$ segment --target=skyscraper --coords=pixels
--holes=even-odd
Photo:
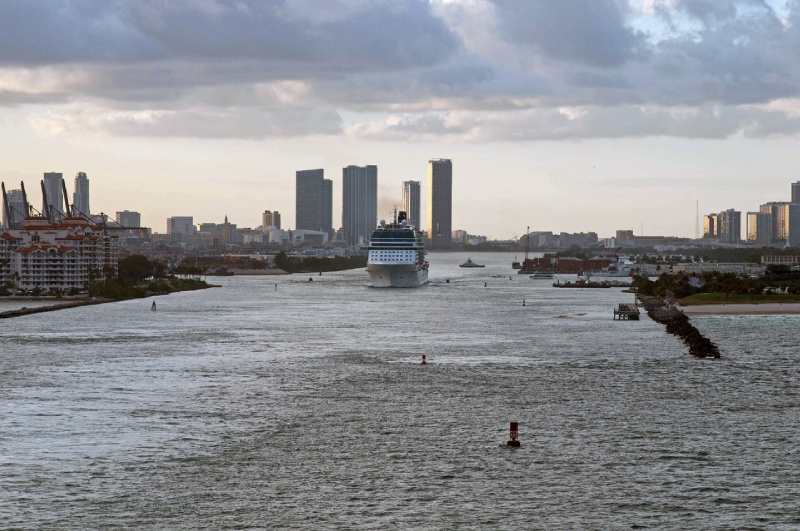
[[[19,228],[27,216],[27,206],[25,202],[25,198],[21,189],[11,189],[6,192],[9,212],[6,212],[4,207],[2,214],[3,220],[3,225],[6,229],[13,228]]]
[[[449,243],[451,239],[452,227],[452,162],[448,159],[435,159],[428,162],[426,208],[427,212],[426,229],[429,237],[434,244],[439,243]]]
[[[85,172],[78,172],[75,177],[74,182],[74,188],[72,205],[74,209],[86,215],[90,215],[90,203],[89,180]]]
[[[718,236],[717,228],[718,230],[717,214],[712,213],[704,216],[704,233],[703,237],[709,239],[716,239]]]
[[[324,169],[313,169],[311,170],[300,170],[296,172],[296,219],[295,228],[299,230],[310,230],[319,231],[322,227],[323,201],[323,191]]]
[[[407,218],[410,224],[421,230],[420,219],[420,210],[421,206],[420,201],[420,182],[418,181],[409,180],[403,182],[402,197],[402,208],[407,214]]]
[[[772,240],[772,215],[769,213],[755,212],[747,212],[747,241],[765,246],[770,244]]]
[[[323,179],[322,188],[321,215],[321,223],[320,230],[329,234],[329,238],[332,231],[332,212],[333,190],[332,192],[333,182],[329,179]]]
[[[58,172],[44,172],[44,183],[47,199],[47,208],[49,209],[51,216],[58,217],[62,217],[65,209],[64,204],[64,199],[62,189],[63,174]]]
[[[800,180],[791,184],[791,202],[800,204]]]
[[[741,239],[741,212],[729,208],[728,210],[721,212],[717,215],[717,220],[718,224],[717,235],[719,241],[727,243],[740,243]]]
[[[265,210],[262,215],[262,230],[266,231],[272,228],[280,229],[280,215],[278,211],[273,211]]]
[[[773,244],[796,247],[794,246],[800,246],[800,204],[785,202],[771,202],[760,205],[760,212],[771,214],[772,224],[772,234],[771,243]]]
[[[342,225],[345,235],[345,241],[348,245],[353,246],[364,244],[368,242],[372,232],[377,224],[377,165],[370,165],[361,167],[352,165],[343,168],[343,194]]]

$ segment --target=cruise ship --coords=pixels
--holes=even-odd
[[[373,287],[392,287],[409,288],[418,287],[428,282],[428,273],[429,265],[426,260],[423,239],[414,227],[408,224],[406,213],[401,211],[397,214],[395,222],[388,224],[383,223],[373,232],[368,249],[368,258],[367,269]]]

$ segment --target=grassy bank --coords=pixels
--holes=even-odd
[[[197,290],[215,287],[199,279],[169,277],[159,279],[132,284],[128,284],[117,280],[110,280],[91,284],[89,290],[90,296],[116,300],[132,299],[167,294],[175,292]]]
[[[366,267],[367,263],[367,256],[355,256],[347,257],[343,256],[331,257],[308,257],[290,256],[282,252],[275,256],[275,266],[289,273],[309,273],[339,271]]]
[[[684,306],[738,304],[763,304],[786,303],[800,303],[800,295],[792,294],[730,294],[713,292],[715,293],[700,293],[685,297],[679,300],[680,305]]]

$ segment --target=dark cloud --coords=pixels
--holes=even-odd
[[[481,140],[514,140],[667,135],[716,138],[737,134],[761,136],[798,133],[794,116],[765,106],[774,101],[800,99],[800,0],[792,0],[778,15],[765,0],[673,0],[656,2],[655,14],[643,15],[625,0],[473,0],[461,2],[430,0],[53,0],[46,2],[0,2],[0,106],[65,105],[60,116],[120,135],[260,138],[264,137],[342,133],[388,139],[453,137]],[[74,111],[82,105],[93,110],[92,120]]]
[[[628,6],[618,0],[560,0],[556,2],[549,0],[492,0],[496,4],[500,32],[505,39],[512,43],[532,46],[550,59],[604,67],[621,65],[641,52],[645,46],[644,34],[633,30],[626,23],[625,13]]]
[[[338,7],[338,16],[321,20],[299,16],[292,11],[291,1],[242,0],[235,2],[219,0],[103,0],[53,0],[46,2],[0,2],[0,64],[41,64],[102,62],[259,60],[267,64],[281,63],[324,64],[328,67],[349,70],[364,68],[401,68],[436,63],[456,50],[458,41],[442,21],[432,15],[429,3],[424,0],[378,0],[364,3],[328,0],[327,8]]]

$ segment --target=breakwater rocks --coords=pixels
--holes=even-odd
[[[689,317],[673,305],[668,304],[663,298],[639,296],[640,301],[651,319],[666,326],[667,332],[680,338],[687,345],[692,356],[700,358],[720,358],[720,353],[717,345],[703,335],[691,323]]]

